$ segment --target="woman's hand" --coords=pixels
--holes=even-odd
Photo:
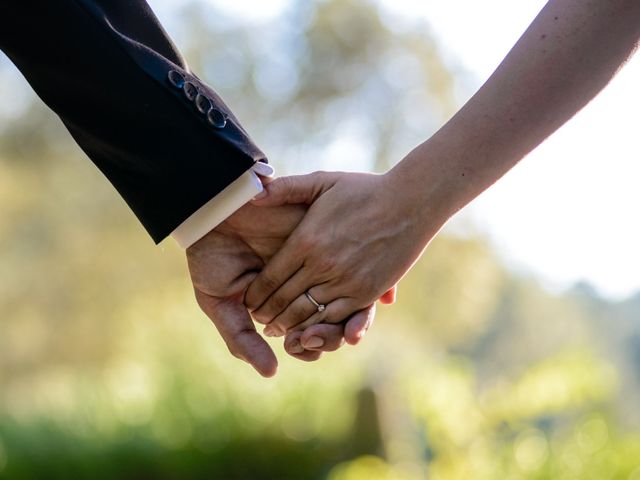
[[[255,199],[254,204],[262,207],[286,204],[305,203],[311,205],[304,218],[282,247],[252,282],[246,293],[245,302],[255,320],[268,325],[264,332],[269,335],[281,335],[297,326],[296,331],[317,323],[335,323],[370,305],[382,296],[383,303],[392,303],[395,295],[393,287],[413,264],[440,226],[430,228],[429,214],[423,202],[405,188],[390,172],[383,175],[356,173],[335,173],[318,172],[308,175],[279,178],[266,187],[266,194]],[[306,292],[326,309],[320,311],[305,294]]]
[[[275,374],[277,366],[277,359],[269,346],[256,331],[243,301],[246,289],[261,268],[281,246],[303,217],[306,209],[302,206],[285,206],[272,209],[245,205],[215,229],[187,249],[187,259],[196,297],[201,308],[212,320],[233,355],[250,363],[261,375],[268,376]],[[296,332],[286,336],[284,345],[287,352],[299,360],[315,361],[325,352],[334,351],[346,343],[354,345],[361,340],[373,322],[375,307],[371,306],[356,313],[339,324],[313,326],[304,332]]]

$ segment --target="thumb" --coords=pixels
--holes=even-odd
[[[321,195],[329,189],[335,182],[335,175],[325,172],[313,172],[315,173],[304,175],[298,175],[278,178],[263,186],[264,190],[253,199],[252,203],[257,206],[272,207],[288,204],[311,204]]]

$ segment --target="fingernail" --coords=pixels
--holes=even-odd
[[[289,352],[292,353],[296,354],[300,354],[304,352],[304,347],[300,344],[301,343],[297,340],[293,342],[289,348]]]
[[[263,189],[260,193],[253,197],[253,200],[259,200],[267,197],[268,193],[267,189]]]
[[[325,342],[323,338],[315,336],[311,336],[304,344],[305,348],[319,348],[323,346]]]
[[[263,332],[265,336],[270,337],[276,337],[278,332],[277,331],[273,326],[269,325],[268,325],[264,328]]]

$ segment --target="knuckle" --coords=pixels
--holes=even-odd
[[[308,179],[311,180],[312,183],[315,183],[323,178],[321,177],[326,173],[323,171],[316,171],[309,174],[308,175]]]
[[[272,182],[270,188],[271,188],[278,193],[285,193],[287,196],[290,192],[292,187],[292,183],[289,177],[281,177]]]
[[[321,257],[324,261],[329,261],[335,264],[339,263],[344,245],[341,245],[339,240],[326,232],[322,232],[315,235],[314,242],[314,247],[317,253],[317,257]]]
[[[282,177],[273,181],[269,186],[269,190],[271,194],[275,194],[279,198],[285,203],[292,201],[292,198],[295,192],[295,187],[293,179],[289,177]]]
[[[317,245],[317,240],[315,236],[309,232],[304,232],[300,234],[297,240],[298,245],[300,250],[304,255],[315,250]]]
[[[315,182],[320,181],[327,177],[329,174],[329,172],[325,170],[318,170],[309,174],[310,178]]]
[[[281,190],[284,185],[285,187],[288,183],[288,178],[286,177],[280,177],[275,179],[274,179],[267,184],[270,191],[271,190]]]
[[[338,266],[338,262],[336,260],[333,256],[328,255],[322,257],[317,260],[315,267],[319,273],[326,274],[331,272]]]

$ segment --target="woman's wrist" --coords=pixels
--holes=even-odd
[[[386,174],[398,195],[405,199],[405,204],[410,205],[409,214],[424,226],[426,235],[433,235],[458,211],[468,202],[468,184],[470,180],[470,173],[459,167],[451,151],[451,145],[443,145],[437,138],[433,138],[415,148],[398,164]]]
[[[430,223],[439,222],[443,225],[450,218],[496,181],[526,153],[516,132],[510,131],[500,115],[488,116],[482,102],[477,98],[466,105],[435,134],[408,154],[401,162],[388,172],[393,181],[400,186],[398,191],[409,196],[415,204],[419,205],[426,221]]]
[[[448,219],[442,212],[444,210],[436,206],[436,202],[431,202],[428,194],[431,190],[432,184],[427,183],[423,184],[418,183],[410,174],[409,169],[395,167],[384,174],[384,186],[386,201],[381,214],[387,218],[395,224],[402,225],[402,235],[410,245],[409,250],[415,250],[417,256],[423,250]]]

